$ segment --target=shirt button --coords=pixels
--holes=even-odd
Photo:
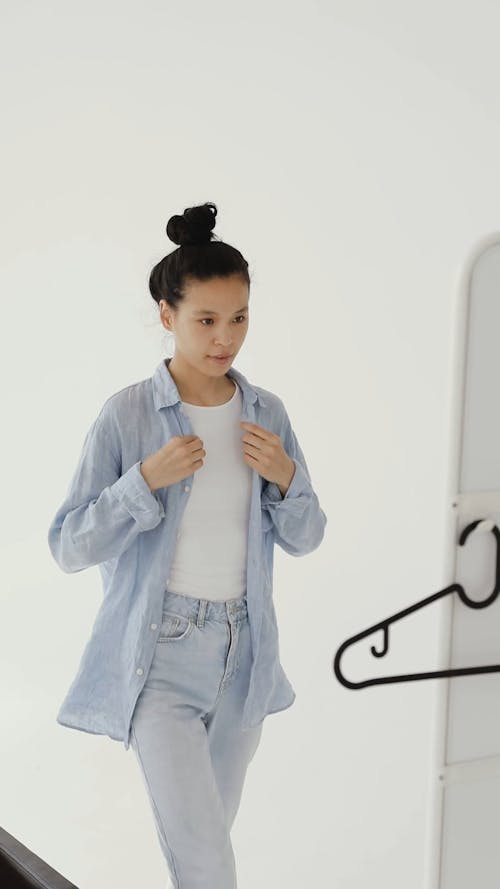
[[[180,533],[181,532],[177,533],[177,541],[180,537]]]
[[[142,675],[143,673],[143,669],[139,667],[136,671],[137,675]]]
[[[170,581],[170,578],[167,578],[166,584],[167,582],[167,585]]]
[[[190,486],[188,485],[187,484],[184,488],[184,489],[186,492],[190,490]]]
[[[157,624],[156,623],[152,623],[150,626],[153,630],[157,628]]]

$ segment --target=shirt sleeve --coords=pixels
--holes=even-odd
[[[318,547],[323,539],[327,518],[319,503],[318,498],[313,488],[309,471],[304,455],[284,406],[283,424],[280,436],[285,450],[295,465],[295,472],[284,498],[275,482],[265,482],[261,494],[261,505],[263,512],[263,528],[269,527],[272,522],[275,541],[288,553],[295,556],[305,555]]]
[[[166,514],[161,501],[150,489],[140,470],[141,460],[137,462],[121,475],[121,456],[108,428],[104,407],[87,432],[78,462],[64,500],[56,512],[48,531],[48,545],[53,557],[61,569],[67,573],[77,572],[118,556],[127,549],[141,532],[154,528]]]

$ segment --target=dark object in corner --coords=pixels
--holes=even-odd
[[[0,826],[0,886],[4,889],[21,889],[21,887],[35,887],[35,889],[79,889],[75,885],[66,879],[44,861]]]

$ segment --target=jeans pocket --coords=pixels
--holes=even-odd
[[[157,642],[171,642],[183,640],[190,635],[195,625],[192,619],[182,615],[178,615],[172,612],[168,612],[164,611],[162,615],[162,622]]]

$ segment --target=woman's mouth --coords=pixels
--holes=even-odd
[[[219,363],[224,363],[229,361],[233,356],[232,355],[228,355],[226,356],[208,356],[213,360],[214,360]]]

